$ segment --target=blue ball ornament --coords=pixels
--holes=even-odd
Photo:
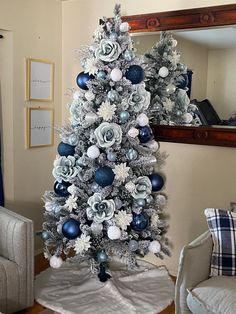
[[[79,73],[76,79],[77,84],[80,88],[84,90],[88,90],[87,83],[89,80],[94,79],[94,76],[93,75],[89,75],[89,73],[88,73],[83,72]]]
[[[48,232],[44,230],[45,231],[42,231],[41,237],[43,241],[45,241],[49,239],[50,237],[49,233]]]
[[[149,224],[149,220],[148,216],[144,213],[140,213],[140,214],[133,213],[133,218],[131,224],[131,228],[135,230],[136,231],[141,231],[147,228],[148,224]]]
[[[61,181],[63,182],[58,182],[56,181],[54,185],[54,189],[55,193],[62,197],[68,196],[69,194],[68,190],[67,189],[71,184],[69,182]]]
[[[138,136],[141,143],[146,143],[153,139],[153,134],[151,128],[148,126],[142,126],[144,127],[139,127],[139,136]]]
[[[81,234],[80,226],[80,222],[72,218],[69,218],[62,226],[62,233],[66,238],[70,240],[75,239]]]
[[[127,111],[121,111],[119,115],[120,121],[122,123],[123,123],[127,122],[130,116],[130,113]]]
[[[60,142],[57,149],[60,156],[66,156],[66,157],[70,155],[73,156],[75,153],[75,146],[73,146],[63,142]]]
[[[145,74],[144,76],[144,71],[141,66],[137,65],[131,65],[128,69],[125,74],[126,78],[132,82],[132,84],[138,84],[143,81]]]
[[[106,78],[107,72],[102,70],[100,70],[99,72],[98,70],[97,77],[98,78],[104,80]]]
[[[164,185],[164,181],[163,177],[159,174],[158,173],[154,173],[150,175],[149,174],[149,178],[151,182],[152,186],[152,190],[153,192],[157,192],[157,191],[161,190]]]
[[[96,258],[99,263],[103,263],[107,261],[108,260],[108,256],[105,251],[100,251],[98,252],[97,253]]]
[[[95,181],[99,186],[103,187],[103,188],[112,184],[114,180],[115,175],[113,171],[110,167],[105,166],[96,170],[95,175]]]

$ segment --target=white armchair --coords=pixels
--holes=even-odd
[[[7,314],[15,312],[31,306],[33,305],[34,299],[33,283],[34,279],[34,243],[33,222],[30,220],[20,215],[1,207],[0,208],[0,312]]]
[[[207,231],[188,245],[184,247],[180,255],[179,267],[176,284],[175,298],[176,314],[184,314],[188,313],[199,314],[236,314],[236,276],[218,276],[209,278],[210,271],[211,257],[213,245],[211,234]]]

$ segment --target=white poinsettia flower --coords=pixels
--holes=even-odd
[[[127,228],[130,224],[132,220],[132,214],[128,214],[125,210],[121,210],[118,212],[119,213],[115,215],[116,223],[122,230],[126,230]]]
[[[77,238],[74,245],[74,249],[76,253],[76,254],[80,254],[86,251],[90,248],[91,244],[90,240],[90,236],[85,236],[87,235],[83,234],[78,238]]]
[[[87,59],[84,66],[84,71],[85,73],[89,73],[89,75],[93,75],[97,73],[98,72],[98,68],[96,63],[96,59],[94,58],[90,58],[92,59]]]
[[[114,116],[116,109],[116,105],[112,105],[108,102],[104,102],[99,108],[97,112],[98,116],[102,118],[103,118],[103,120],[107,121],[112,120],[113,115]]]
[[[113,171],[115,174],[115,179],[120,181],[122,182],[126,181],[125,180],[129,175],[129,173],[128,173],[130,169],[130,167],[128,167],[127,168],[126,163],[122,163],[114,166],[116,167],[113,170]]]
[[[77,209],[78,207],[77,203],[78,197],[73,196],[69,196],[69,197],[66,201],[65,206],[68,211],[72,212],[74,210],[72,209]]]
[[[164,102],[163,100],[163,105],[167,112],[168,111],[172,111],[175,104],[175,103],[168,98],[166,98]]]

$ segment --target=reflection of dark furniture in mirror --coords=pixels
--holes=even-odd
[[[203,125],[221,125],[222,123],[221,119],[220,118],[212,105],[208,99],[206,99],[202,101],[198,101],[195,99],[191,101],[197,108],[197,114],[199,117],[202,124]]]
[[[236,25],[236,4],[232,4],[226,5],[193,9],[156,13],[144,14],[122,17],[123,21],[126,21],[130,23],[132,33],[152,32],[166,30],[195,29],[209,28],[230,25]],[[154,125],[153,129],[156,139],[161,141],[185,143],[209,145],[227,146],[236,147],[236,127],[232,127],[222,126],[218,127],[206,126],[197,127],[181,126],[174,126]]]

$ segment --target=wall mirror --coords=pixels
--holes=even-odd
[[[236,147],[236,124],[227,125],[230,117],[232,117],[236,111],[236,12],[236,5],[226,5],[193,9],[156,13],[127,16],[122,17],[123,20],[129,22],[135,45],[137,49],[137,54],[142,54],[146,52],[158,41],[161,30],[168,30],[172,31],[173,36],[178,42],[177,50],[181,53],[181,62],[184,63],[193,71],[191,92],[190,99],[196,99],[200,101],[207,99],[212,105],[223,123],[198,126],[163,126],[157,125],[153,126],[156,139],[160,141],[175,142],[208,145],[227,146]]]

